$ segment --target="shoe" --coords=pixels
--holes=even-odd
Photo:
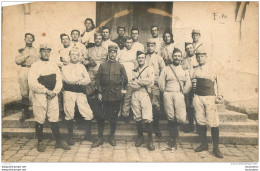
[[[43,142],[41,142],[37,144],[37,151],[40,152],[45,152],[46,146],[47,145],[43,144]]]
[[[103,144],[103,141],[100,137],[97,141],[98,142],[94,142],[91,146],[91,148],[94,148],[98,147]]]
[[[68,145],[74,145],[75,143],[75,142],[74,138],[70,137],[68,140]]]
[[[153,141],[152,140],[148,140],[148,148],[150,151],[155,150],[155,146],[153,145]]]
[[[220,148],[214,147],[213,149],[213,153],[216,157],[221,158],[223,158],[223,156],[219,149]]]
[[[112,135],[109,139],[109,142],[112,146],[116,146],[116,141],[114,137]]]
[[[60,142],[55,144],[55,148],[61,148],[65,150],[71,150],[71,147],[68,145],[64,143],[66,142],[61,141]]]
[[[135,147],[140,147],[144,142],[144,138],[142,137],[138,137],[135,144]]]
[[[208,149],[208,144],[202,144],[197,148],[196,147],[195,152],[200,152],[209,150]]]
[[[172,148],[173,148],[177,149],[177,144],[176,139],[171,138],[169,143],[169,147]]]

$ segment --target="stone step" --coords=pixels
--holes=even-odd
[[[240,114],[235,112],[233,113],[232,111],[228,111],[224,113],[220,113],[220,131],[231,132],[258,132],[258,124],[256,121],[250,120],[246,118],[247,116],[243,114]],[[29,119],[24,122],[20,122],[19,119],[21,116],[21,112],[9,116],[2,119],[2,127],[5,128],[34,128],[34,118]],[[125,123],[119,120],[118,125],[118,129],[127,130],[134,130],[136,129],[135,125],[135,121],[130,121],[130,123]],[[166,120],[162,120],[161,119],[160,124],[162,130],[167,130],[167,122]],[[80,120],[74,124],[76,129],[84,129],[84,127]],[[93,130],[97,129],[96,121],[94,119],[93,124]],[[238,117],[239,116],[240,116],[240,120],[236,122],[234,122],[234,118]],[[44,127],[48,128],[50,127],[47,121],[44,125]],[[61,127],[65,128],[66,127],[64,123],[61,123]],[[226,118],[226,121],[224,121],[224,118]]]
[[[223,144],[237,144],[258,145],[258,133],[254,133],[234,132],[220,132],[220,143]],[[7,138],[14,138],[12,137],[21,138],[36,138],[35,135],[35,129],[33,128],[3,128],[2,131],[2,137]],[[136,131],[132,130],[117,130],[115,136],[117,140],[135,141],[137,133]],[[199,142],[198,134],[194,133],[186,133],[180,132],[179,134],[179,141],[188,142]],[[168,132],[166,131],[162,131],[163,137],[159,139],[155,137],[154,138],[155,141],[166,141],[169,139]],[[45,128],[44,131],[44,137],[47,138],[53,138],[51,132],[50,128]],[[75,130],[74,132],[75,138],[79,138],[83,136],[85,131],[81,130]],[[61,127],[60,131],[64,139],[67,135],[67,129]],[[104,134],[106,140],[107,138],[109,133],[109,129],[105,129]],[[212,143],[212,139],[209,130],[207,134],[208,136],[208,141]],[[98,131],[94,130],[93,135],[96,140],[97,137],[97,132]],[[148,136],[144,133],[145,137],[146,140]]]

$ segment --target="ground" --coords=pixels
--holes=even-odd
[[[147,149],[145,144],[140,147],[135,147],[134,142],[128,141],[117,141],[117,146],[113,147],[108,143],[106,142],[101,146],[97,148],[90,148],[92,142],[86,141],[77,141],[71,150],[67,151],[60,149],[55,149],[54,147],[55,141],[47,139],[44,141],[47,145],[46,152],[38,152],[36,148],[37,141],[36,139],[16,138],[2,138],[2,162],[258,162],[258,146],[246,145],[242,145],[220,144],[219,147],[224,157],[223,159],[216,158],[212,153],[212,144],[209,144],[209,151],[200,152],[195,154],[194,149],[200,144],[189,142],[178,142],[178,149],[172,151],[166,150],[167,144],[166,142],[153,142],[156,148],[153,152]]]

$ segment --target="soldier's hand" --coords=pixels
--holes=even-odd
[[[98,100],[101,101],[102,101],[102,94],[99,93],[98,96]]]
[[[46,95],[47,93],[47,99],[51,99],[55,97],[56,95],[57,94],[52,91],[47,90]]]

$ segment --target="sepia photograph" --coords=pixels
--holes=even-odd
[[[93,1],[91,2],[35,2],[6,6],[2,6],[2,44],[1,48],[2,64],[2,96],[1,163],[98,163],[102,162],[143,163],[178,163],[182,162],[193,163],[255,163],[259,161],[258,137],[259,49],[259,1],[205,2],[184,2],[180,1],[156,2],[109,2]],[[7,164],[1,169],[9,169]]]

